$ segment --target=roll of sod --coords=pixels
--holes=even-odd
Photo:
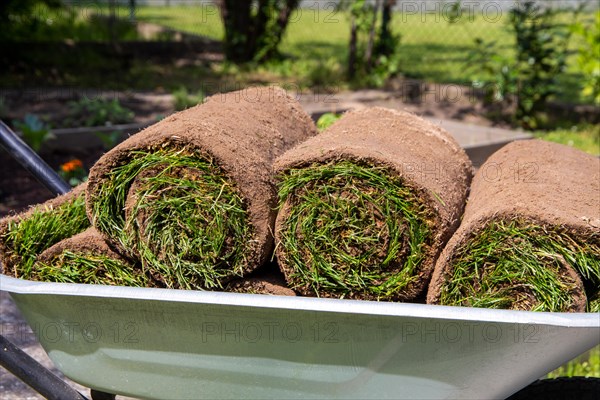
[[[128,258],[139,260],[146,271],[159,278],[165,287],[185,289],[220,288],[232,278],[243,276],[268,260],[273,247],[272,231],[276,214],[276,195],[271,164],[276,156],[316,133],[313,122],[297,103],[282,90],[270,87],[249,89],[211,97],[203,104],[171,116],[128,139],[103,156],[91,170],[86,200],[88,214],[95,228],[121,253]]]
[[[156,285],[143,272],[141,268],[133,266],[130,262],[112,250],[97,231],[92,227],[83,232],[58,243],[43,252],[38,258],[34,265],[30,279],[39,281],[69,283],[96,284],[119,286],[151,287]]]
[[[592,156],[566,146],[535,140],[510,143],[490,157],[475,176],[463,221],[438,260],[428,293],[428,303],[436,304],[541,311],[586,311],[586,290],[589,294],[598,293],[600,281],[600,160]]]
[[[276,257],[289,286],[301,294],[325,297],[408,301],[416,299],[426,288],[436,259],[443,246],[458,225],[471,179],[471,164],[467,156],[450,135],[438,127],[409,113],[379,108],[372,108],[346,114],[326,131],[287,152],[276,161],[280,207],[276,225]]]
[[[42,252],[60,241],[83,231],[90,226],[85,209],[85,190],[86,184],[82,184],[68,193],[31,208],[25,212],[0,220],[0,260],[5,273],[18,278],[31,279],[32,268],[37,258]]]

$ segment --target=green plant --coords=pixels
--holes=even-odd
[[[87,172],[83,166],[83,163],[78,159],[73,159],[61,165],[59,171],[59,175],[73,187],[74,187],[86,181],[87,179]]]
[[[558,129],[550,131],[539,131],[535,133],[535,136],[548,141],[559,143],[574,147],[593,155],[600,156],[600,126],[596,125],[591,125],[581,124],[567,129]]]
[[[114,147],[120,142],[121,138],[121,133],[118,131],[113,131],[111,132],[96,132],[95,134],[101,141],[105,150],[108,151]]]
[[[200,90],[194,94],[189,93],[186,87],[182,86],[176,90],[172,93],[174,100],[175,108],[177,111],[181,111],[201,103],[204,101],[205,96],[202,90]]]
[[[582,96],[589,98],[598,105],[600,105],[600,11],[596,10],[594,23],[588,25],[578,22],[572,26],[572,31],[584,40],[583,44],[579,47],[578,54],[578,63],[583,75]]]
[[[16,129],[20,130],[24,140],[34,151],[38,152],[44,142],[54,137],[50,131],[50,127],[34,114],[26,114],[23,121],[14,121],[13,123]]]
[[[511,102],[514,97],[516,104],[515,118],[525,129],[535,129],[543,125],[545,119],[544,112],[546,103],[557,91],[557,78],[566,69],[567,51],[570,33],[566,25],[558,22],[556,18],[557,12],[550,7],[541,8],[534,0],[526,0],[515,5],[509,12],[508,27],[514,38],[515,55],[507,55],[501,51],[495,41],[486,42],[480,38],[475,38],[475,47],[468,59],[469,65],[483,74],[485,78],[477,78],[475,86],[485,87],[488,92],[488,100]],[[573,19],[577,18],[582,9],[573,12]]]
[[[348,64],[348,79],[355,80],[374,86],[382,86],[389,77],[394,75],[398,72],[399,60],[399,54],[397,50],[400,39],[399,35],[393,33],[390,27],[392,20],[392,8],[395,1],[385,0],[377,0],[373,5],[365,0],[355,0],[349,3],[342,2],[339,7],[343,9],[348,7],[350,13],[351,23]],[[380,28],[378,35],[376,33],[379,23]],[[382,22],[378,22],[380,13]]]
[[[578,357],[548,374],[548,378],[569,377],[579,376],[588,377],[600,378],[600,346],[596,346],[588,352]]]
[[[96,126],[107,126],[132,122],[134,118],[134,113],[130,110],[122,106],[117,98],[109,99],[102,98],[90,99],[84,97],[78,101],[69,103],[69,116],[67,120],[68,125],[73,126],[85,126],[89,127]]]
[[[326,129],[334,123],[341,118],[341,114],[331,113],[324,113],[318,120],[316,124],[318,129],[322,131]]]

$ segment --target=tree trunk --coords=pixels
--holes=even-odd
[[[220,9],[225,29],[225,53],[228,60],[236,62],[264,61],[277,54],[277,47],[287,26],[291,13],[299,6],[300,0],[257,0],[256,5],[256,12],[253,12],[253,1],[245,0],[215,0]]]
[[[293,11],[299,6],[300,0],[286,0],[283,6],[278,15],[276,23],[277,30],[273,34],[274,43],[279,44],[283,38],[283,34],[289,22],[289,19]],[[277,46],[275,45],[268,49],[265,55],[264,59],[271,59],[276,55],[277,51]]]
[[[353,80],[356,74],[357,50],[357,30],[356,17],[352,15],[351,26],[351,31],[349,48],[348,69],[348,79]]]
[[[236,62],[242,62],[249,61],[252,48],[251,50],[248,46],[251,34],[251,1],[227,0],[217,0],[223,21],[225,30],[224,48],[227,59]]]
[[[367,72],[370,72],[373,64],[373,49],[374,45],[375,37],[376,26],[380,8],[381,8],[382,0],[376,0],[375,6],[373,12],[373,17],[371,23],[369,34],[369,37],[366,50],[365,55],[366,68]]]
[[[108,22],[109,30],[110,42],[115,44],[116,40],[116,31],[115,27],[116,23],[115,0],[109,0],[109,18]]]
[[[390,26],[392,18],[392,10],[397,0],[385,0],[383,5],[382,16],[382,23],[379,35],[377,48],[375,52],[379,55],[390,56],[394,51],[392,37]]]

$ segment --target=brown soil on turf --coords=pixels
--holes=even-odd
[[[568,233],[574,240],[583,242],[600,237],[600,159],[570,147],[538,140],[516,141],[504,147],[489,158],[475,176],[461,225],[448,243],[437,262],[428,293],[427,303],[438,304],[442,285],[451,275],[453,261],[460,250],[481,230],[494,221],[526,221],[549,230],[559,230]],[[569,281],[573,275],[574,270],[564,274]],[[581,304],[581,300],[575,296],[575,303]]]
[[[466,154],[449,134],[440,128],[410,113],[382,108],[371,108],[347,113],[328,130],[296,147],[279,158],[275,164],[276,173],[282,174],[290,170],[314,165],[346,160],[361,165],[382,167],[397,175],[416,195],[434,216],[430,246],[419,268],[419,279],[407,287],[404,293],[399,294],[397,300],[411,300],[418,296],[427,286],[437,256],[450,236],[458,226],[472,177],[472,166]],[[284,246],[276,246],[276,254],[280,267],[290,285],[304,295],[314,295],[310,288],[297,288],[287,277],[293,273],[293,267],[288,264]],[[288,198],[280,209],[276,224],[276,242],[280,243],[282,230],[289,215],[291,206]],[[328,293],[318,293],[324,297]]]
[[[296,144],[317,133],[312,121],[299,104],[280,89],[271,87],[267,88],[253,88],[211,97],[203,104],[172,115],[128,139],[103,156],[90,171],[86,203],[89,217],[94,220],[92,204],[96,201],[99,190],[111,169],[128,162],[132,151],[157,149],[166,147],[177,148],[188,147],[213,159],[231,181],[245,201],[254,236],[247,239],[252,243],[244,270],[249,272],[265,262],[270,256],[273,246],[272,232],[275,218],[276,196],[271,165],[275,158]],[[112,237],[104,238],[117,248],[119,244]]]

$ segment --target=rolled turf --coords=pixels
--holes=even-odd
[[[458,225],[471,179],[471,164],[465,153],[446,131],[409,113],[379,108],[372,108],[346,114],[326,131],[287,152],[276,161],[280,207],[276,223],[276,257],[289,286],[301,294],[325,297],[411,301],[415,299],[426,289],[437,255]]]
[[[514,142],[504,147],[487,160],[475,176],[462,224],[451,239],[438,260],[428,293],[427,303],[436,304],[539,311],[586,311],[586,291],[591,295],[598,292],[600,281],[600,160],[570,147],[536,140]]]
[[[313,122],[296,101],[289,97],[283,90],[271,87],[249,89],[211,97],[203,104],[171,116],[128,139],[103,156],[91,170],[87,195],[87,212],[94,226],[119,252],[132,259],[139,260],[145,270],[162,281],[162,285],[171,288],[194,289],[222,288],[227,281],[247,274],[269,259],[273,246],[272,232],[275,218],[277,198],[273,180],[272,165],[274,158],[301,141],[317,133]]]
[[[43,252],[38,258],[34,266],[30,279],[39,281],[50,282],[96,284],[119,286],[150,287],[155,286],[154,281],[144,274],[141,268],[135,266],[110,248],[99,233],[92,227],[83,232],[59,242]]]
[[[31,208],[25,212],[0,220],[0,260],[5,273],[18,278],[31,279],[33,272],[33,266],[38,256],[48,248],[64,239],[79,233],[88,228],[90,224],[86,214],[84,196],[86,184],[81,184],[68,193]]]

